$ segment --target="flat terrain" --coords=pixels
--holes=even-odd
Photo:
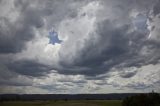
[[[121,101],[119,100],[69,100],[65,101],[59,100],[61,101],[14,101],[2,102],[4,103],[0,102],[0,106],[121,106]]]

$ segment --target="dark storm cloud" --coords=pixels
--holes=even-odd
[[[8,80],[0,79],[0,85],[3,86],[31,86],[32,84],[32,82],[27,82],[23,81],[23,83],[21,79],[17,80],[13,80],[13,79]],[[21,80],[21,81],[20,82],[20,80]]]
[[[4,65],[0,64],[0,85],[3,86],[1,85],[5,86],[9,85],[7,86],[28,86],[32,85],[32,79],[28,78],[24,76],[20,76],[20,75],[10,70],[5,66],[7,65]]]
[[[46,31],[51,28],[56,28],[57,34],[59,32],[58,27],[66,20],[70,22],[70,20],[74,20],[72,24],[82,21],[75,21],[85,17],[84,22],[89,18],[86,11],[90,10],[90,7],[84,7],[91,1],[71,0],[56,1],[54,0],[14,0],[12,11],[4,15],[0,15],[0,81],[0,85],[31,86],[33,78],[38,78],[42,76],[46,76],[53,70],[57,70],[57,75],[84,75],[84,79],[75,80],[71,78],[69,80],[65,79],[59,79],[58,82],[68,84],[68,86],[76,84],[82,87],[88,81],[95,80],[102,80],[99,82],[95,82],[95,84],[101,86],[106,85],[112,85],[117,88],[122,86],[115,83],[107,83],[106,78],[110,79],[113,75],[107,74],[115,69],[118,71],[118,76],[125,78],[130,78],[137,74],[138,71],[126,71],[122,69],[133,67],[139,68],[145,65],[152,64],[158,64],[160,59],[160,42],[155,39],[151,39],[148,37],[150,33],[148,29],[147,20],[148,16],[152,21],[156,15],[159,15],[160,11],[159,4],[160,6],[160,1],[154,2],[157,0],[134,0],[136,1],[128,0],[108,0],[100,1],[101,8],[95,16],[94,30],[85,37],[81,34],[81,30],[77,31],[79,36],[74,37],[66,34],[68,39],[64,39],[60,45],[60,49],[57,54],[58,58],[53,58],[54,62],[49,65],[47,59],[50,58],[48,54],[43,53],[49,57],[41,55],[42,51],[39,51],[39,53],[35,60],[34,56],[28,59],[24,55],[31,55],[32,52],[22,54],[27,48],[26,43],[33,40],[36,36],[36,31],[41,29]],[[57,91],[68,90],[61,85],[44,85],[36,87],[49,90]],[[126,85],[127,88],[141,89],[151,86],[144,83],[134,83]],[[140,17],[134,18],[130,15],[135,12]],[[112,11],[106,14],[106,12],[109,6]],[[82,11],[80,9],[84,9],[80,17],[78,17],[78,13]],[[9,17],[10,13],[17,11],[13,16]],[[79,23],[74,29],[81,27]],[[0,10],[2,14],[6,7]],[[152,18],[148,13],[152,12],[153,8]],[[142,18],[142,22],[139,23],[139,18]],[[63,38],[64,34],[57,36]],[[4,1],[0,0],[1,6]],[[156,29],[154,24],[152,30]],[[43,34],[39,36],[48,36]],[[15,55],[21,59],[15,58]],[[51,44],[55,44],[54,40]],[[133,23],[138,20],[138,23]],[[67,56],[71,57],[69,60]],[[94,89],[101,89],[98,87]],[[77,46],[72,48],[71,47],[77,45]],[[92,16],[93,14],[89,12]],[[58,47],[54,45],[55,48]]]
[[[148,38],[150,32],[147,28],[146,18],[145,18],[143,23],[138,23],[138,28],[142,26],[146,26],[142,28],[144,29],[139,29],[135,30],[134,27],[133,21],[134,21],[129,15],[132,10],[136,8],[136,9],[140,11],[137,16],[140,15],[142,16],[141,11],[147,13],[153,10],[150,10],[152,6],[150,5],[150,1],[146,2],[147,1],[142,0],[137,5],[134,1],[132,5],[128,0],[121,0],[124,2],[118,2],[115,6],[114,11],[116,12],[119,6],[123,9],[118,12],[120,16],[117,16],[118,18],[114,20],[110,19],[107,19],[103,21],[98,22],[96,26],[97,40],[96,38],[96,41],[94,37],[90,37],[89,39],[85,39],[84,43],[85,47],[81,49],[76,58],[73,57],[72,63],[68,63],[63,56],[63,54],[61,55],[60,53],[62,60],[60,60],[61,68],[56,68],[58,69],[60,73],[67,74],[82,74],[90,76],[94,76],[98,74],[102,74],[107,72],[111,70],[113,67],[117,67],[117,69],[123,67],[140,67],[144,65],[152,64],[156,64],[159,63],[160,55],[160,46],[158,46],[160,43]],[[133,73],[124,73],[123,77],[128,78],[133,76],[137,73],[135,72],[131,72]],[[126,6],[127,2],[130,6],[131,7]],[[147,10],[146,6],[150,6]],[[90,33],[91,35],[95,33]],[[144,16],[142,17],[147,17],[148,16]],[[137,21],[139,21],[138,18]],[[120,27],[118,25],[119,23]],[[115,7],[118,6],[117,8]]]
[[[77,64],[81,66],[81,65],[85,65],[91,67],[102,66],[102,68],[106,60],[109,61],[114,61],[116,64],[116,60],[115,59],[123,54],[124,54],[129,51],[127,51],[129,46],[128,43],[128,38],[124,36],[126,36],[126,31],[127,31],[129,26],[123,26],[120,28],[115,28],[113,24],[109,21],[107,20],[103,22],[98,24],[98,28],[97,31],[99,38],[100,36],[98,43],[94,44],[92,41],[92,39],[88,41],[89,43],[86,42],[86,46],[83,51],[85,51],[82,54],[83,59],[77,62]],[[107,67],[110,67],[110,65],[115,64],[111,62],[112,63],[109,63]],[[85,60],[85,64],[84,62]]]
[[[10,86],[28,86],[32,85],[33,76],[34,77],[39,77],[47,75],[50,71],[50,70],[55,68],[48,65],[45,65],[35,60],[30,59],[16,60],[13,55],[17,53],[21,52],[27,48],[26,45],[27,42],[30,41],[35,38],[36,34],[35,30],[40,30],[38,29],[44,27],[45,24],[44,19],[49,19],[46,21],[49,21],[46,29],[50,28],[54,26],[58,23],[65,18],[70,17],[72,18],[76,16],[76,9],[71,9],[76,7],[78,10],[78,5],[85,5],[80,3],[82,1],[77,1],[75,2],[66,0],[60,1],[40,0],[36,1],[28,0],[14,0],[12,6],[12,1],[3,1],[1,0],[1,7],[4,6],[3,8],[0,8],[0,13],[1,11],[2,15],[0,15],[0,86],[4,85],[5,86],[9,85]],[[6,14],[6,13],[10,15],[11,14],[15,12],[16,11],[15,15],[11,16],[12,18],[11,18],[7,15],[3,15],[3,11]],[[6,9],[11,8],[9,7],[13,6],[9,13]],[[73,5],[77,5],[77,6],[73,7],[69,5],[73,3],[76,3]],[[15,21],[10,20],[13,18],[14,20]],[[28,79],[32,79],[30,80],[28,82]],[[42,36],[46,36],[44,35],[39,35]]]
[[[146,57],[140,56],[139,52],[145,45],[150,48],[159,53],[158,48],[159,43],[155,44],[155,42],[147,42],[147,33],[140,33],[136,31],[131,33],[127,32],[131,29],[132,24],[131,22],[123,25],[121,27],[117,27],[115,23],[108,19],[98,23],[96,32],[98,37],[98,42],[94,42],[93,37],[85,41],[85,47],[80,51],[80,55],[74,60],[73,64],[67,65],[63,60],[59,61],[62,67],[54,68],[60,70],[59,73],[70,74],[79,74],[92,75],[101,74],[109,71],[112,67],[116,67],[124,63],[123,67],[129,67],[134,66],[139,67],[145,64],[149,64],[153,62],[157,63],[159,57],[157,56],[154,60],[146,62]],[[30,6],[32,4],[28,1],[22,0],[15,0],[14,5],[19,10],[20,14],[17,20],[13,24],[7,17],[1,17],[0,19],[3,24],[1,24],[0,28],[0,53],[11,53],[20,52],[25,46],[26,42],[33,39],[35,35],[33,28],[38,28],[43,27],[44,24],[42,16],[48,15],[61,10],[58,6],[55,11],[51,4],[59,4],[59,2],[55,2],[47,1],[46,2],[40,1],[41,3],[45,3],[45,9],[34,8]],[[121,8],[119,12],[120,16],[125,10],[127,13],[125,17],[130,21],[128,14],[132,8],[136,6],[132,6],[132,3],[130,8],[124,7],[124,3],[128,4],[128,0],[124,0],[122,3],[118,3],[114,6],[117,7],[115,10]],[[27,66],[25,61],[25,65],[21,64],[18,66],[15,64],[14,68],[20,72],[21,68]],[[160,9],[155,6],[153,11],[157,11]],[[33,63],[34,67],[35,69],[38,65]],[[122,15],[119,20],[115,21],[121,21]],[[143,2],[139,3],[143,5]],[[60,13],[55,13],[61,15]],[[30,67],[32,62],[30,63]],[[39,67],[36,68],[39,69]]]
[[[15,22],[11,22],[10,19],[4,16],[0,17],[0,23],[1,21],[0,28],[0,52],[3,53],[13,53],[20,52],[23,48],[24,50],[25,44],[26,42],[34,38],[35,35],[34,28],[39,28],[43,26],[44,24],[43,20],[41,16],[41,15],[37,9],[29,7],[29,4],[21,4],[21,5],[24,9],[20,11],[19,10],[20,17],[19,15]]]
[[[70,17],[74,17],[77,15],[75,14],[77,10],[71,8],[75,8],[74,5],[85,5],[85,3],[80,1],[70,1],[66,0],[62,1],[52,1],[48,0],[46,1],[40,0],[36,1],[28,0],[14,0],[13,3],[13,12],[16,11],[18,15],[17,16],[15,15],[16,18],[15,21],[11,21],[11,19],[7,16],[0,15],[0,54],[11,54],[9,53],[15,54],[21,52],[21,51],[26,49],[26,44],[27,42],[33,40],[36,35],[35,29],[36,30],[37,30],[45,25],[44,18],[44,17],[48,19],[49,23],[46,28],[57,25],[62,19]],[[13,63],[5,63],[9,69],[16,71],[19,73],[24,74],[31,75],[32,73],[28,72],[33,70],[30,68],[36,69],[41,71],[34,71],[39,73],[38,74],[39,76],[42,71],[48,71],[48,68],[44,68],[46,66],[38,63],[37,64],[31,60],[29,60],[30,62],[23,60],[25,61]],[[1,5],[7,5],[3,9],[7,9],[5,8],[8,6],[9,9],[9,1]],[[7,56],[6,58],[2,60],[8,60]],[[25,66],[32,66],[30,67],[32,68],[27,67]],[[47,18],[51,16],[53,18]],[[0,12],[1,11],[3,11],[1,8]],[[39,35],[42,36],[46,36],[44,35]],[[23,68],[27,68],[28,69],[23,69]],[[73,7],[71,6],[73,3]],[[9,68],[12,67],[13,69]]]
[[[160,1],[158,0],[156,4],[153,9],[153,13],[154,15],[158,15],[160,12],[160,8],[159,4],[160,6]]]
[[[15,21],[11,21],[11,19],[7,16],[0,15],[0,54],[2,54],[5,56],[1,56],[0,58],[4,58],[0,60],[0,63],[5,64],[9,69],[10,70],[16,72],[20,74],[32,76],[44,75],[44,73],[50,71],[51,68],[48,68],[48,66],[46,66],[33,60],[22,60],[12,63],[7,60],[10,60],[6,55],[11,53],[14,54],[26,49],[26,44],[27,42],[32,40],[36,35],[35,29],[37,30],[45,25],[44,18],[46,16],[48,16],[53,15],[50,21],[54,24],[51,25],[58,23],[61,20],[66,17],[74,16],[74,15],[70,13],[75,13],[76,10],[72,10],[70,6],[69,6],[72,2],[73,1],[68,2],[67,0],[63,1],[63,3],[59,1],[52,1],[48,0],[46,1],[40,0],[36,1],[24,0],[14,0],[13,4],[14,8],[12,10],[17,12],[18,16],[17,14]],[[1,9],[0,11],[2,11],[10,7],[9,2],[5,1],[4,4],[0,4],[2,5],[6,5],[6,7],[4,6],[3,10]]]
[[[70,16],[66,14],[70,14],[68,6],[64,6],[70,3],[65,4],[64,2],[61,6],[61,2],[55,2],[47,0],[45,2],[41,0],[39,1],[33,1],[33,5],[35,5],[35,8],[34,6],[30,6],[32,5],[32,1],[26,0],[15,0],[14,3],[15,8],[13,8],[14,10],[12,11],[18,11],[19,16],[17,18],[15,22],[11,22],[9,18],[5,16],[0,16],[0,23],[1,21],[0,28],[0,53],[13,53],[20,52],[23,48],[24,50],[25,44],[26,42],[32,40],[35,36],[34,28],[40,28],[44,26],[44,22],[43,17],[51,15],[54,13],[55,15],[52,20],[54,23],[55,24],[61,19],[65,17],[65,15]],[[68,12],[66,13],[64,12],[67,11],[68,9]],[[68,1],[63,1],[66,2]],[[42,8],[43,7],[45,8]],[[57,19],[54,19],[55,18]]]
[[[99,37],[98,41],[97,43],[93,42],[95,40],[90,39],[86,41],[85,48],[82,49],[81,54],[78,59],[75,60],[72,65],[77,67],[67,66],[62,60],[61,64],[65,66],[65,69],[61,72],[66,74],[68,74],[66,73],[72,74],[76,73],[88,75],[95,75],[104,73],[110,70],[111,68],[121,66],[122,63],[124,63],[122,67],[133,67],[131,66],[139,67],[145,64],[153,63],[151,62],[146,63],[146,59],[150,59],[143,56],[141,56],[139,52],[145,46],[143,45],[148,46],[152,45],[153,46],[152,50],[156,50],[159,53],[157,45],[150,43],[147,42],[147,37],[148,37],[147,33],[140,33],[136,31],[129,33],[127,32],[130,28],[130,26],[128,25],[124,25],[120,27],[116,27],[116,25],[108,20],[106,20],[98,24],[97,33]],[[154,59],[157,64],[158,60],[157,58],[157,60]],[[78,68],[78,67],[82,67],[83,68]],[[132,42],[132,44],[129,43]]]
[[[51,66],[48,66],[37,62],[33,60],[23,60],[19,61],[15,61],[8,64],[7,65],[9,70],[11,70],[22,75],[24,75],[36,77],[43,76],[49,73],[51,69]]]

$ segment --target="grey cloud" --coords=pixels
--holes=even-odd
[[[36,86],[43,89],[46,89],[50,91],[55,91],[56,90],[56,91],[58,90],[56,87],[56,86],[53,85],[45,85],[45,86]],[[67,90],[65,88],[61,90]],[[59,90],[60,90],[60,89]]]
[[[116,23],[112,23],[110,20],[106,20],[97,24],[97,35],[99,39],[98,43],[94,43],[94,38],[89,38],[91,39],[86,40],[84,45],[87,45],[79,52],[81,52],[79,56],[74,60],[73,64],[70,64],[74,66],[66,66],[66,62],[65,64],[63,59],[61,63],[65,68],[60,69],[63,74],[64,70],[66,73],[65,69],[69,72],[74,73],[89,74],[93,74],[102,73],[108,70],[122,61],[126,59],[123,58],[126,56],[130,57],[131,55],[136,56],[133,58],[138,58],[138,54],[135,52],[140,50],[145,41],[144,42],[146,34],[140,34],[136,32],[134,32],[129,35],[127,34],[131,23],[124,25],[123,24],[121,28],[116,28]],[[20,12],[21,16],[19,17],[15,23],[11,23],[7,18],[1,18],[2,23],[4,23],[4,26],[1,25],[1,32],[0,30],[1,36],[0,35],[1,39],[0,49],[2,53],[18,52],[21,51],[27,41],[31,40],[35,35],[32,27],[41,28],[44,24],[42,17],[43,16],[45,16],[44,13],[49,12],[50,15],[55,13],[54,12],[54,11],[62,10],[58,8],[60,7],[54,8],[59,10],[55,10],[51,5],[52,4],[60,4],[60,2],[54,2],[54,3],[50,1],[43,2],[45,1],[40,1],[41,3],[45,3],[48,7],[42,11],[42,9],[30,7],[30,2],[23,0],[25,1],[16,0],[14,3],[17,8],[20,8]],[[124,7],[124,6],[123,2],[127,3],[129,2],[126,0],[122,0],[124,1],[121,3],[117,2],[117,4],[115,3],[117,7],[121,7],[123,9],[118,13],[121,14],[126,13],[125,10],[129,13],[131,9],[136,7],[132,6],[128,8]],[[135,62],[130,62],[129,58],[128,60],[130,64],[130,65],[127,66],[132,66],[134,63],[139,64]],[[128,20],[130,20],[128,14],[126,14],[125,19],[128,18]],[[128,45],[131,40],[133,42],[132,46]],[[120,20],[124,17],[117,16],[121,18],[115,21],[122,21]],[[141,3],[136,5],[140,5],[141,4],[146,4],[142,1],[139,2]],[[18,29],[18,25],[22,25],[22,27]],[[59,15],[63,15],[63,12],[58,12],[62,14]],[[98,71],[90,71],[92,70],[100,70]],[[108,63],[106,62],[111,61],[113,62]],[[150,2],[145,3],[148,5],[149,3]],[[134,3],[133,2],[134,6],[137,4]],[[118,61],[117,58],[121,58]],[[52,13],[51,9],[54,10]],[[72,8],[67,8],[68,10]],[[5,29],[6,26],[8,30]],[[10,38],[11,34],[13,34],[12,37],[11,36]],[[107,63],[107,65],[105,64],[103,63]],[[116,7],[115,10],[116,12]],[[138,60],[141,61],[143,60]],[[73,70],[78,70],[76,71]],[[96,72],[94,73],[91,72]]]
[[[86,83],[87,82],[84,78],[84,80],[69,80],[65,79],[67,80],[63,79],[57,80],[60,82],[69,82],[78,84],[82,83]]]
[[[134,29],[133,21],[131,17],[129,15],[131,11],[135,8],[139,10],[139,14],[143,13],[144,10],[147,14],[147,12],[151,11],[150,1],[149,0],[146,4],[145,2],[147,1],[140,1],[140,4],[136,4],[135,1],[132,5],[129,1],[125,0],[123,1],[127,1],[126,4],[119,3],[115,2],[116,6],[120,6],[125,7],[118,13],[122,15],[121,16],[117,16],[117,18],[113,20],[111,19],[107,19],[96,23],[96,31],[97,37],[95,37],[95,33],[90,33],[91,37],[87,39],[84,40],[84,44],[85,46],[79,50],[78,46],[76,56],[73,56],[70,60],[68,59],[64,60],[66,55],[63,56],[64,51],[60,52],[60,58],[60,62],[61,68],[56,68],[58,69],[60,73],[67,74],[81,74],[94,76],[98,74],[102,74],[107,72],[109,71],[114,67],[140,67],[144,65],[151,64],[157,64],[159,61],[160,53],[158,44],[159,45],[160,43],[153,40],[148,39],[149,34],[149,30],[145,27],[143,32]],[[128,77],[128,78],[133,76],[137,73],[135,72],[131,73],[126,73],[121,77]],[[147,52],[146,55],[143,50],[145,47],[148,51]],[[127,4],[128,3],[132,6],[123,6]],[[146,5],[150,6],[147,11]],[[75,44],[80,45],[81,42],[78,42]],[[149,51],[153,51],[155,52],[148,52]],[[124,11],[126,10],[127,12]]]
[[[160,13],[160,9],[159,4],[160,6],[160,1],[158,0],[157,0],[156,4],[153,8],[153,14],[156,15]]]
[[[29,78],[25,76],[23,76],[9,70],[5,65],[1,64],[0,65],[0,85],[3,86],[1,85],[6,86],[31,86],[32,84],[32,79]]]
[[[30,80],[26,81],[25,79],[23,80],[24,79],[19,79],[13,78],[15,79],[6,79],[8,80],[4,79],[0,79],[0,85],[3,86],[32,86],[32,81]]]
[[[11,70],[22,75],[24,75],[36,77],[43,76],[49,73],[52,68],[50,67],[52,66],[48,66],[37,62],[33,60],[23,60],[19,61],[14,61],[7,64],[9,70]]]
[[[15,81],[10,81],[19,75],[26,76],[31,78],[44,76],[50,73],[52,69],[57,70],[58,74],[71,75],[76,75],[80,74],[84,75],[86,79],[73,81],[75,80],[69,79],[70,80],[61,79],[58,81],[64,83],[69,82],[73,84],[82,84],[86,83],[86,80],[102,80],[102,82],[97,82],[96,85],[102,85],[108,83],[104,81],[107,78],[111,78],[112,75],[107,74],[106,73],[110,72],[114,68],[116,68],[120,77],[125,78],[130,78],[136,75],[137,71],[126,71],[121,69],[125,68],[136,67],[138,68],[150,64],[158,64],[160,61],[160,42],[154,39],[149,39],[148,37],[150,33],[147,27],[147,23],[144,24],[145,28],[140,31],[135,28],[131,14],[134,10],[139,16],[145,14],[144,17],[152,19],[160,13],[159,2],[149,0],[129,1],[131,0],[105,0],[100,2],[103,8],[99,10],[97,14],[95,15],[96,19],[94,26],[95,29],[85,37],[81,34],[80,29],[78,36],[73,35],[73,36],[68,37],[68,41],[64,41],[61,45],[60,51],[58,52],[59,60],[59,64],[52,63],[53,66],[49,65],[45,65],[36,60],[29,59],[17,60],[13,57],[11,61],[7,54],[13,54],[19,53],[26,49],[26,43],[31,40],[35,38],[36,34],[35,30],[40,30],[41,27],[47,30],[53,27],[57,31],[59,24],[65,20],[70,20],[75,19],[75,24],[78,13],[83,6],[90,2],[90,0],[85,1],[77,0],[51,1],[52,0],[14,0],[14,6],[13,11],[17,11],[18,16],[17,16],[15,21],[11,21],[8,16],[0,16],[0,54],[6,55],[0,57],[0,64],[4,64],[3,70],[0,70],[0,85],[14,85],[18,86],[21,85],[25,86],[32,85],[30,81],[23,84],[17,81],[19,79],[15,79]],[[132,83],[125,87],[139,89],[147,87],[150,87],[142,83],[138,83],[136,84]],[[43,86],[42,89],[48,89],[59,90],[58,86],[54,87],[50,86]],[[149,13],[153,10],[154,17],[150,18]],[[108,10],[107,11],[108,7],[111,7],[111,13],[107,14]],[[80,18],[85,17],[88,13],[83,13]],[[120,87],[120,85],[113,83],[112,85],[115,87]],[[8,77],[11,77],[11,79],[7,81]],[[66,90],[66,89],[62,87],[61,86],[62,90]],[[100,75],[105,74],[107,75],[99,76]],[[156,27],[151,30],[157,29]],[[1,4],[3,0],[0,0]],[[47,36],[45,35],[39,35],[42,36]]]
[[[106,83],[108,82],[104,80],[100,80],[97,82],[93,82],[97,85],[100,86],[105,85],[109,85]]]
[[[76,16],[76,12],[80,6],[81,5],[85,5],[85,3],[80,1],[67,1],[69,0],[61,1],[54,1],[46,0],[48,1],[40,0],[34,0],[36,1],[28,0],[14,0],[13,5],[9,5],[13,3],[11,2],[13,1],[4,2],[6,3],[0,5],[4,6],[4,7],[0,9],[1,12],[4,11],[5,14],[11,14],[6,12],[9,12],[4,10],[10,7],[11,6],[13,6],[12,10],[9,10],[14,12],[16,11],[15,19],[16,20],[12,21],[9,16],[4,15],[0,15],[0,64],[1,64],[6,68],[1,68],[0,73],[0,85],[8,86],[27,86],[32,85],[32,81],[31,82],[27,82],[27,80],[23,79],[18,79],[15,77],[21,76],[26,76],[28,79],[28,76],[31,80],[35,77],[39,77],[47,75],[50,71],[53,67],[45,65],[36,61],[31,59],[17,60],[14,58],[14,54],[26,49],[26,44],[27,42],[33,40],[36,35],[36,34],[35,30],[39,30],[40,28],[44,28],[48,30],[50,28],[56,26],[59,22],[65,18],[72,18]],[[44,19],[46,19],[48,23],[45,23]],[[42,36],[47,36],[45,35],[39,35]],[[9,54],[13,54],[9,56],[8,57]],[[84,81],[80,82],[78,83],[84,83],[82,82]]]
[[[91,76],[86,76],[85,78],[88,80],[105,80],[106,78],[110,78],[112,76],[108,74],[99,74],[101,75]]]
[[[48,21],[49,24],[47,28],[47,30],[49,26],[50,28],[54,26],[59,22],[66,17],[69,17],[70,12],[71,14],[70,10],[73,10],[71,6],[69,5],[73,2],[69,2],[65,1],[63,3],[59,1],[50,1],[48,0],[44,2],[43,0],[38,1],[20,0],[15,0],[14,2],[14,6],[15,6],[12,11],[17,11],[18,13],[18,15],[15,22],[11,22],[9,18],[6,16],[1,16],[0,19],[0,52],[3,53],[16,53],[22,51],[25,47],[25,43],[28,41],[32,40],[35,36],[34,28],[41,28],[45,25],[44,18],[47,18],[49,22]],[[2,10],[0,10],[0,11],[4,11]],[[50,18],[48,17],[51,16]]]
[[[53,93],[53,92],[56,93],[61,92],[61,93],[69,90],[74,89],[74,84],[70,83],[63,83],[63,85],[56,84],[50,85],[46,85],[36,86],[36,87],[44,89],[49,91]]]
[[[27,8],[23,10],[25,11],[20,12],[19,10],[19,15],[21,16],[18,16],[15,22],[11,22],[10,19],[4,16],[1,16],[0,19],[1,24],[0,25],[0,52],[3,53],[13,53],[20,52],[23,48],[24,50],[25,44],[26,42],[34,38],[35,35],[34,28],[39,28],[43,26],[44,25],[43,20],[41,16],[41,14],[38,14],[36,9],[31,8]],[[27,4],[26,8],[28,6]],[[15,10],[16,12],[16,7]]]
[[[8,16],[0,16],[0,53],[5,55],[10,53],[14,54],[26,49],[26,46],[25,46],[28,41],[31,41],[36,35],[35,31],[35,27],[37,31],[40,28],[44,27],[45,24],[44,19],[45,18],[49,21],[46,29],[53,27],[55,25],[63,19],[67,17],[74,16],[73,14],[78,10],[72,8],[77,8],[78,5],[85,5],[85,3],[79,3],[82,1],[70,1],[66,0],[62,2],[63,1],[54,1],[46,0],[48,1],[38,0],[33,1],[31,0],[14,0],[13,5],[14,6],[13,11],[16,11],[18,15],[13,23]],[[7,62],[5,63],[7,67],[11,70],[13,70],[21,74],[31,75],[32,77],[32,72],[29,72],[35,70],[34,72],[33,72],[35,76],[38,75],[44,75],[44,73],[42,72],[48,71],[52,68],[46,68],[49,67],[42,64],[34,62],[31,61],[33,60],[31,60],[17,61],[14,63]],[[0,4],[3,5],[9,6],[11,5],[4,3],[6,4]],[[9,60],[7,59],[9,58],[5,57],[4,61]],[[0,11],[4,11],[2,10],[0,10]],[[46,35],[41,35],[44,36]]]
[[[128,73],[123,72],[119,75],[124,78],[129,78],[135,75],[137,73],[135,72],[126,72]]]
[[[135,32],[130,34],[127,33],[127,30],[128,32],[130,26],[128,25],[123,25],[122,27],[118,28],[116,28],[116,25],[115,25],[108,20],[107,20],[98,24],[97,35],[99,38],[97,43],[92,43],[95,41],[91,39],[85,42],[85,46],[81,51],[81,53],[78,58],[75,59],[72,65],[72,66],[68,66],[65,62],[64,64],[65,61],[61,61],[61,64],[65,66],[65,68],[64,70],[68,68],[69,69],[64,72],[71,73],[75,73],[73,72],[74,71],[77,73],[89,75],[94,75],[104,73],[108,71],[113,67],[117,65],[120,65],[121,63],[127,61],[125,60],[133,61],[134,56],[138,56],[138,49],[141,49],[141,43],[143,39],[146,39],[146,35],[142,35]],[[76,69],[75,69],[72,72],[71,68],[74,68],[73,66],[78,67],[82,67],[82,69],[78,68],[79,70],[80,71],[76,71]],[[133,45],[129,45],[129,43],[132,39]],[[131,36],[136,36],[135,38],[131,38]],[[137,64],[137,60],[135,63]]]
[[[45,6],[45,8],[41,11],[45,11],[43,12],[46,16],[48,13],[48,17],[46,17],[47,21],[48,21],[47,24],[48,22],[47,28],[51,28],[52,27],[56,29],[57,29],[57,27],[61,21],[65,20],[63,19],[73,18],[77,16],[77,13],[80,8],[84,5],[86,5],[86,2],[87,4],[90,0],[85,1],[69,0],[57,1],[47,0],[45,1],[41,0],[36,1],[38,2],[38,5],[44,4]]]
[[[147,85],[143,83],[136,83],[132,82],[132,83],[126,85],[125,87],[131,88],[134,89],[147,89],[152,86],[148,85]]]

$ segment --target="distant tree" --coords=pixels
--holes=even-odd
[[[141,94],[129,97],[128,97],[124,99],[122,104],[124,105],[122,106],[160,106],[160,95],[157,93],[151,92],[153,93],[145,94]]]
[[[67,97],[66,99],[63,100],[68,101]]]

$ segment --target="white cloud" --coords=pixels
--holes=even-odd
[[[132,89],[136,91],[140,91],[139,92],[143,89],[144,89],[144,91],[148,92],[152,90],[153,89],[157,91],[158,91],[158,87],[156,86],[159,86],[160,82],[159,83],[160,77],[160,66],[159,64],[155,65],[150,65],[152,64],[144,66],[143,66],[137,69],[138,70],[136,74],[136,75],[132,76],[134,77],[128,78],[123,78],[119,76],[119,72],[118,70],[114,72],[111,72],[112,75],[113,76],[108,79],[107,78],[107,83],[113,85],[117,85],[117,87],[122,88],[120,87],[124,88],[123,87],[127,89]]]
[[[72,64],[78,56],[76,55],[80,55],[81,48],[82,49],[83,49],[85,45],[87,39],[94,36],[94,34],[93,34],[95,29],[96,15],[100,6],[98,2],[92,2],[81,8],[78,13],[77,17],[69,19],[63,20],[60,24],[59,28],[58,29],[59,36],[63,41],[62,46],[60,50],[60,52],[61,60],[67,64]]]

